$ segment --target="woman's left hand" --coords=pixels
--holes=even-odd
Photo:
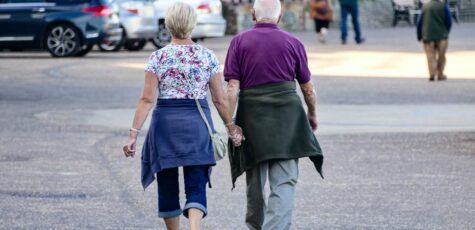
[[[128,141],[127,142],[127,143],[124,147],[123,145],[123,150],[126,157],[134,157],[136,151],[136,147],[137,137],[134,137],[130,136]]]

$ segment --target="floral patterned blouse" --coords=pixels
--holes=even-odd
[[[170,44],[152,53],[144,71],[153,73],[158,77],[159,83],[159,99],[192,99],[196,98],[201,99],[206,99],[210,78],[219,72],[220,68],[219,62],[214,53],[210,50],[198,44],[188,45],[178,45]]]

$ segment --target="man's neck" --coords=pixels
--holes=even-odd
[[[264,19],[257,20],[256,23],[266,23],[277,24],[277,21],[272,19],[262,18]]]

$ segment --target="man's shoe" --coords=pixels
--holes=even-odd
[[[435,77],[434,76],[430,76],[429,81],[434,81],[435,79]]]
[[[355,42],[358,44],[363,44],[365,42],[365,38],[362,38],[358,41]]]
[[[347,44],[346,40],[342,40],[341,43],[342,45],[346,45]]]
[[[438,77],[438,81],[443,81],[447,80],[447,76],[445,75],[440,76]]]

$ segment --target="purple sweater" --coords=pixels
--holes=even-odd
[[[252,29],[243,32],[235,36],[231,42],[226,58],[224,72],[225,80],[239,80],[241,89],[249,88],[260,85],[276,83],[287,81],[293,81],[296,79],[301,84],[308,83],[311,79],[311,74],[308,68],[308,63],[306,53],[303,44],[294,36],[278,28],[277,25],[269,23],[257,23]]]

